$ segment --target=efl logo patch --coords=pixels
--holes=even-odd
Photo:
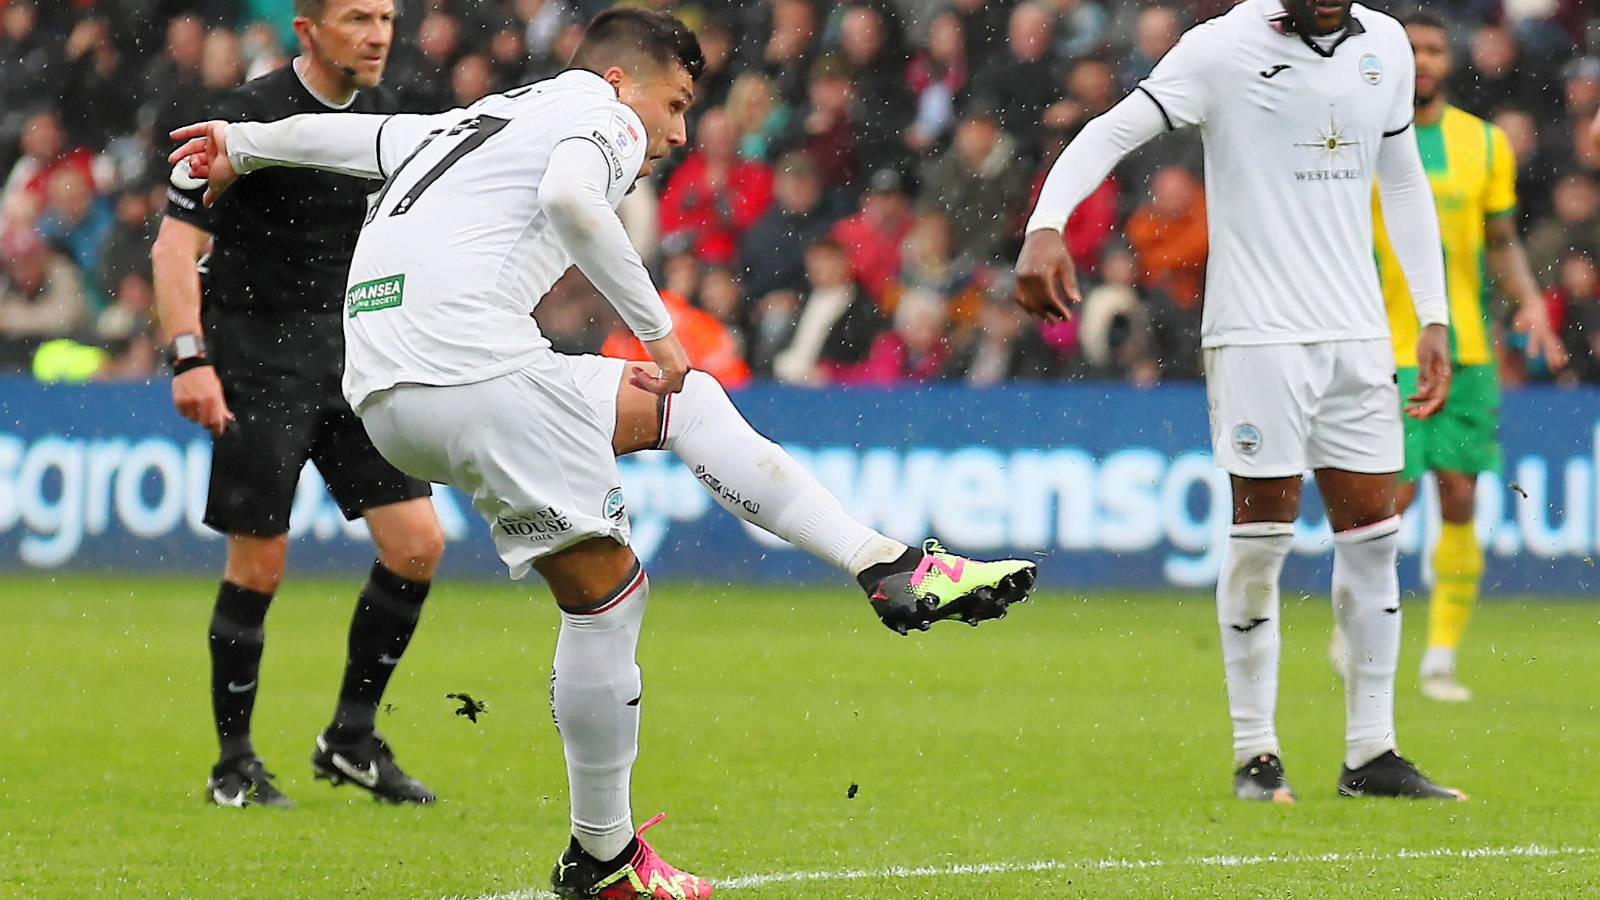
[[[637,130],[634,126],[618,113],[614,113],[611,120],[610,129],[613,144],[621,156],[625,157],[630,156],[640,138]]]
[[[346,301],[348,317],[353,317],[360,313],[400,306],[403,298],[404,273],[357,284],[348,288]]]
[[[1371,85],[1377,85],[1381,82],[1383,74],[1381,63],[1374,54],[1369,53],[1362,56],[1359,61],[1359,70],[1363,78]]]
[[[1232,434],[1232,442],[1237,452],[1245,456],[1252,456],[1259,450],[1262,442],[1262,437],[1258,427],[1248,423],[1241,423],[1234,428]]]

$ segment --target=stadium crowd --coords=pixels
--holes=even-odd
[[[1111,378],[1147,383],[1198,377],[1199,310],[1208,238],[1197,135],[1169,134],[1122,164],[1074,214],[1063,236],[1083,278],[1084,301],[1074,321],[1040,328],[1011,303],[1010,266],[1047,164],[1083,123],[1118,102],[1192,23],[1226,10],[1230,0],[701,0],[656,4],[686,19],[708,55],[686,147],[624,202],[624,220],[662,287],[691,358],[731,387],[755,377],[805,384],[949,380],[984,385],[1010,379]],[[0,372],[33,372],[37,378],[156,378],[163,370],[153,340],[149,248],[166,202],[168,129],[204,118],[221,92],[285,63],[296,51],[290,0],[0,0]],[[1561,383],[1600,382],[1600,151],[1585,146],[1582,129],[1600,108],[1600,54],[1600,13],[1583,0],[1428,0],[1459,28],[1451,101],[1503,127],[1517,156],[1520,228],[1556,326],[1573,357]],[[410,111],[441,110],[557,72],[602,0],[399,0],[396,39],[385,81]],[[630,353],[631,338],[582,276],[569,275],[539,308],[540,325],[561,351]],[[1521,357],[1511,333],[1501,367],[1508,383],[1553,378]]]

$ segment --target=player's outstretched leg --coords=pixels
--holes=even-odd
[[[951,618],[975,626],[982,621],[1004,617],[1010,604],[1026,601],[1037,576],[1037,565],[1027,560],[980,561],[950,554],[935,539],[927,539],[913,566],[909,557],[869,567],[856,576],[867,593],[873,608],[885,625],[900,634],[927,629],[934,622]]]
[[[400,768],[387,741],[376,730],[376,714],[390,677],[405,651],[416,628],[431,582],[406,578],[376,561],[362,590],[350,626],[346,667],[333,723],[318,736],[311,761],[315,777],[337,784],[351,784],[371,793],[375,798],[394,803],[431,803],[437,798],[430,788]]]
[[[1275,730],[1275,712],[1281,644],[1279,617],[1279,576],[1292,542],[1292,522],[1253,522],[1233,525],[1225,548],[1217,586],[1218,619],[1233,733],[1234,760],[1233,791],[1238,799],[1292,803],[1297,798],[1285,777]]]
[[[691,371],[682,392],[669,398],[661,410],[660,448],[673,452],[689,467],[724,509],[855,576],[886,626],[903,634],[943,619],[958,619],[972,624],[1003,616],[1009,604],[1026,600],[1038,573],[1035,564],[1027,560],[978,561],[951,554],[930,539],[919,552],[854,520],[832,493],[780,446],[757,432],[736,408],[720,384],[707,373]]]

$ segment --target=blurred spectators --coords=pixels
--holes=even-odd
[[[788,154],[778,160],[774,183],[775,202],[761,218],[745,232],[740,244],[739,269],[745,292],[754,299],[778,290],[800,291],[805,285],[805,249],[828,232],[836,219],[826,207],[823,186],[815,166],[807,156],[797,152]]]
[[[915,96],[916,114],[906,133],[907,146],[915,153],[924,153],[941,139],[952,124],[957,100],[964,92],[968,78],[966,42],[961,19],[952,12],[946,11],[936,16],[930,24],[926,46],[912,60],[908,73],[908,85]]]
[[[1121,86],[1124,93],[1133,90],[1137,83],[1147,77],[1156,64],[1176,42],[1182,31],[1182,24],[1176,11],[1166,5],[1151,5],[1140,10],[1136,22],[1133,46],[1121,64]]]
[[[920,209],[942,213],[949,223],[954,251],[978,263],[1003,263],[1021,216],[1028,186],[1029,169],[1016,165],[1018,150],[1015,140],[1001,131],[995,115],[985,108],[974,106],[961,118],[949,148],[929,161],[922,180]]]
[[[1173,166],[1161,169],[1153,179],[1150,198],[1131,213],[1126,226],[1126,235],[1134,253],[1140,287],[1160,289],[1184,308],[1198,310],[1202,293],[1208,244],[1208,238],[1203,187],[1198,179],[1185,168]]]
[[[1037,325],[1011,299],[1012,283],[1008,278],[998,280],[985,296],[975,323],[951,359],[948,367],[949,375],[973,386],[990,386],[1011,380],[1059,377],[1066,364],[1057,350],[1045,341]]]
[[[10,369],[25,369],[34,351],[43,340],[77,334],[89,321],[90,305],[77,271],[70,261],[54,251],[31,229],[12,227],[0,236],[0,318],[0,357]]]
[[[807,103],[776,142],[776,148],[782,151],[798,149],[811,158],[824,183],[829,189],[842,193],[854,189],[860,173],[857,130],[851,112],[854,99],[854,87],[844,65],[836,59],[824,58],[817,63],[805,88]]]
[[[96,193],[91,178],[75,168],[66,167],[55,170],[48,181],[48,201],[35,223],[39,235],[69,258],[84,275],[85,288],[91,297],[99,297],[99,286],[94,278],[101,270],[103,249],[115,224],[115,217],[110,201]]]
[[[815,385],[850,379],[852,373],[867,357],[873,341],[885,328],[884,318],[877,305],[852,275],[850,260],[844,248],[827,238],[811,244],[806,253],[807,286],[783,349],[773,359],[772,372],[778,380],[789,383]]]
[[[858,211],[835,224],[831,232],[832,239],[845,249],[853,275],[874,299],[881,299],[900,273],[901,245],[914,221],[902,177],[894,169],[880,169],[872,174]]]
[[[988,59],[976,72],[972,89],[974,101],[994,110],[1003,130],[1022,139],[1030,147],[1040,127],[1040,117],[1045,107],[1058,98],[1056,64],[1051,47],[1052,19],[1044,6],[1030,0],[1015,7],[1008,20],[1006,45],[1003,53]]]
[[[663,237],[679,236],[686,239],[700,258],[715,265],[733,265],[741,236],[766,212],[772,201],[773,179],[771,168],[764,162],[741,159],[738,152],[738,134],[727,115],[718,107],[703,113],[698,124],[696,146],[683,159],[666,184],[660,196],[660,226]]]
[[[1600,271],[1597,267],[1597,256],[1593,249],[1575,249],[1566,253],[1560,261],[1558,279],[1546,295],[1559,315],[1551,320],[1558,328],[1569,356],[1569,364],[1560,377],[1569,382],[1600,383]]]
[[[866,357],[861,363],[838,373],[835,380],[841,383],[864,384],[890,384],[903,381],[927,381],[941,378],[951,355],[948,338],[949,312],[947,304],[937,295],[924,291],[914,291],[902,295],[893,315],[891,328],[874,338]]]
[[[741,386],[750,380],[750,369],[743,356],[738,342],[723,323],[714,315],[691,304],[687,297],[672,290],[662,290],[661,296],[674,325],[674,332],[682,344],[692,366],[713,376],[724,386],[729,388]],[[650,358],[641,342],[625,326],[619,326],[611,331],[600,349],[602,355],[629,360],[646,361]]]
[[[807,384],[864,378],[939,377],[985,384],[1018,377],[1180,379],[1198,375],[1198,298],[1204,275],[1204,210],[1199,143],[1192,130],[1160,138],[1125,160],[1071,216],[1063,236],[1089,298],[1078,320],[1038,328],[1008,306],[1006,276],[1022,219],[1050,161],[1083,125],[1121,100],[1191,22],[1227,11],[1229,0],[756,0],[630,0],[678,12],[699,36],[708,61],[690,116],[695,148],[668,159],[623,201],[628,234],[692,313],[711,317],[757,378],[774,372]],[[5,259],[5,290],[19,322],[48,322],[10,340],[6,369],[25,372],[32,348],[53,341],[43,370],[79,378],[90,360],[96,377],[147,377],[161,368],[146,334],[147,250],[166,177],[166,129],[207,115],[216,93],[284,64],[295,51],[291,0],[73,0],[0,0],[0,232],[18,259]],[[1454,100],[1505,129],[1518,162],[1519,220],[1537,276],[1585,357],[1597,323],[1585,277],[1600,239],[1600,151],[1581,146],[1579,126],[1600,107],[1600,47],[1585,44],[1600,27],[1594,0],[1428,0],[1460,29]],[[389,86],[408,110],[441,110],[560,71],[587,21],[611,0],[434,0],[401,3]],[[584,278],[565,278],[539,308],[541,324],[559,349],[592,353],[616,319]],[[1507,377],[1544,377],[1518,368]]]
[[[1549,285],[1559,276],[1558,266],[1571,250],[1600,246],[1600,188],[1593,177],[1580,172],[1570,172],[1558,181],[1553,192],[1553,214],[1534,228],[1528,237],[1526,251],[1535,277],[1541,284]]]
[[[56,173],[68,170],[75,172],[93,183],[93,155],[87,147],[69,144],[59,115],[54,108],[44,108],[27,117],[24,122],[20,143],[21,154],[0,191],[0,204],[32,220],[49,204],[49,182]]]

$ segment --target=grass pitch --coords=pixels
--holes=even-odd
[[[1561,898],[1600,896],[1599,606],[1573,601],[1489,601],[1474,622],[1461,665],[1479,700],[1459,707],[1420,700],[1414,677],[1425,619],[1422,603],[1409,604],[1399,708],[1402,749],[1435,777],[1470,792],[1467,805],[1341,800],[1333,792],[1342,750],[1343,693],[1324,659],[1330,616],[1325,601],[1287,600],[1280,731],[1299,806],[1246,805],[1229,799],[1229,737],[1213,606],[1206,596],[1041,595],[1006,619],[974,630],[947,623],[903,639],[882,629],[850,584],[798,589],[656,585],[640,655],[646,682],[641,760],[635,774],[636,813],[670,812],[651,837],[669,859],[715,880],[721,897],[934,898],[998,897]],[[548,597],[531,585],[440,583],[379,721],[403,764],[446,798],[431,808],[390,808],[309,778],[313,737],[331,715],[357,576],[342,582],[290,580],[270,612],[255,742],[297,809],[220,810],[201,801],[214,748],[208,713],[205,633],[214,583],[205,580],[6,576],[1,584],[0,898],[383,898],[536,898],[565,839],[564,771],[545,696],[556,622]],[[458,691],[487,704],[476,725],[454,713]]]

